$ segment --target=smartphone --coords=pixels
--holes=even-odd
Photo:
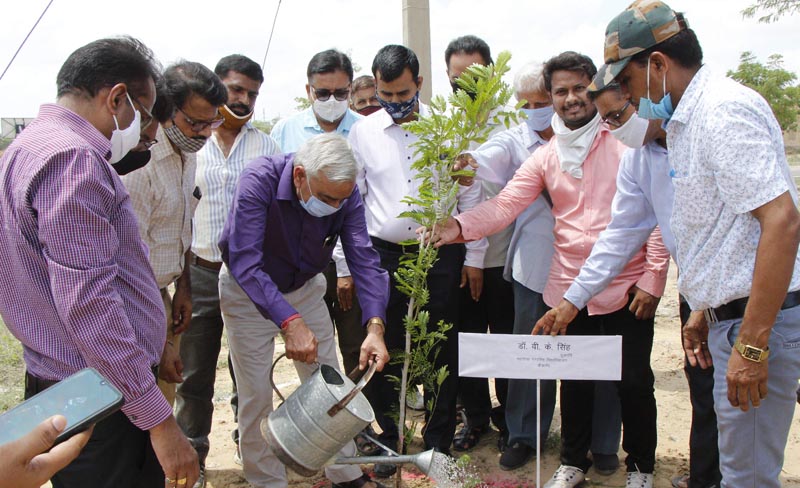
[[[123,405],[123,396],[108,380],[92,368],[85,368],[32,397],[8,411],[0,415],[0,445],[23,437],[43,421],[56,414],[62,415],[68,420],[65,429],[54,442],[57,444],[86,429],[117,411]]]

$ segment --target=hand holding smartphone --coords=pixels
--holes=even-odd
[[[21,438],[36,428],[40,423],[54,415],[63,415],[68,423],[54,443],[59,444],[77,433],[86,429],[117,411],[123,405],[123,396],[114,386],[94,369],[86,368],[61,381],[23,402],[0,416],[0,444],[14,441]]]

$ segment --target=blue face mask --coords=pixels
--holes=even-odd
[[[406,118],[414,111],[419,97],[419,91],[417,91],[412,99],[402,102],[389,102],[384,100],[378,96],[377,99],[383,109],[395,120],[400,120]]]
[[[311,190],[310,183],[307,175],[306,179],[310,195],[308,202],[303,201],[302,197],[298,198],[300,205],[312,216],[321,218],[331,215],[337,212],[342,207],[334,207],[323,202],[316,197]]]
[[[552,104],[548,106],[534,109],[520,109],[527,115],[526,123],[531,130],[537,132],[545,130],[551,126],[551,122],[554,111]]]
[[[664,76],[662,87],[664,95],[659,103],[653,103],[650,97],[650,59],[648,58],[646,82],[647,84],[647,97],[640,98],[639,105],[637,112],[640,117],[647,119],[661,119],[666,123],[672,116],[674,109],[671,99],[671,95],[666,92],[666,76]]]

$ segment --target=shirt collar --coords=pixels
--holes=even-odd
[[[95,149],[107,159],[110,157],[111,145],[110,140],[103,135],[98,129],[85,119],[67,108],[57,104],[42,104],[39,111],[38,118],[55,122],[61,124],[76,133],[90,144]]]
[[[344,116],[337,127],[335,132],[340,133],[350,132],[349,131],[353,124],[363,117],[349,109],[347,109]],[[310,128],[317,132],[322,133],[323,131],[318,122],[312,108],[311,107],[302,112],[302,120],[304,128]]]
[[[375,113],[380,115],[374,115],[381,118],[381,128],[385,130],[391,127],[396,126],[400,127],[401,124],[395,124],[393,118],[383,109]],[[419,104],[419,116],[429,116],[429,110],[428,106],[420,101]]]
[[[285,200],[289,201],[298,199],[296,193],[293,183],[293,165],[294,153],[279,156],[272,156],[269,158],[283,158],[285,164],[281,172],[276,193],[276,198],[280,200]]]
[[[702,66],[694,76],[684,92],[668,124],[675,121],[685,124],[690,120],[695,108],[699,102],[710,74],[710,70],[706,66]]]
[[[173,155],[180,156],[171,143],[161,124],[159,124],[156,134],[157,143],[153,145],[150,149],[153,161],[163,160]]]

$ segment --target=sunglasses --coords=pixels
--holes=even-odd
[[[316,99],[322,101],[326,101],[333,95],[336,100],[340,101],[344,101],[348,99],[350,94],[350,84],[345,88],[341,89],[337,89],[333,91],[326,89],[316,89],[312,84],[311,88],[314,93]]]

